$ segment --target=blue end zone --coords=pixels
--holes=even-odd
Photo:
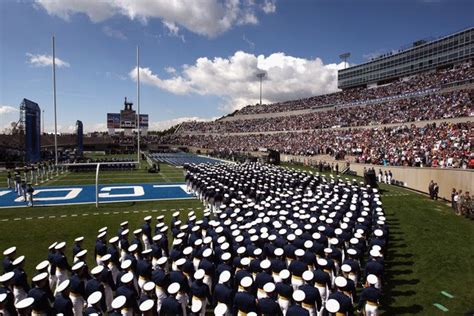
[[[183,183],[176,183],[158,184],[148,183],[146,184],[110,185],[99,185],[99,202],[104,203],[142,201],[166,200],[177,199],[189,199],[195,196],[186,192],[186,185]],[[34,206],[40,206],[68,205],[77,204],[90,204],[96,202],[96,190],[95,185],[70,185],[72,186],[40,187],[36,187],[34,194]],[[22,207],[28,206],[21,195],[20,198],[14,190],[0,190],[0,208]]]

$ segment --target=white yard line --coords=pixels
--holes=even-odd
[[[48,219],[58,219],[70,217],[77,217],[80,215],[84,217],[91,216],[113,215],[128,214],[134,214],[147,213],[151,212],[155,213],[159,211],[162,212],[173,212],[177,210],[182,211],[180,212],[195,210],[201,210],[203,207],[198,207],[194,208],[184,208],[174,209],[166,210],[168,209],[154,210],[124,211],[105,212],[103,213],[96,212],[92,213],[74,214],[50,215],[46,217]],[[34,218],[35,217],[20,217],[12,219],[0,219],[0,222],[7,222],[11,220],[15,221],[32,220],[36,219],[38,220],[45,219],[45,215]]]

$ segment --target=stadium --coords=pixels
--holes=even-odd
[[[143,42],[130,56],[137,61],[129,75],[134,84],[115,77],[119,96],[109,106],[84,96],[84,104],[70,110],[60,87],[82,71],[71,67],[72,76],[62,75],[70,65],[54,56],[61,39],[52,36],[52,60],[45,67],[53,73],[42,79],[52,91],[45,106],[42,94],[1,85],[1,105],[13,94],[18,106],[0,108],[2,116],[10,112],[8,128],[0,133],[0,245],[2,260],[0,275],[0,315],[354,315],[474,315],[474,284],[474,150],[474,28],[466,24],[460,31],[428,34],[433,38],[412,41],[409,45],[353,63],[349,52],[339,56],[343,61],[334,71],[336,87],[327,93],[308,92],[302,98],[293,90],[279,98],[270,98],[277,72],[260,64],[250,76],[252,102],[225,112],[215,110],[211,120],[186,119],[157,130],[155,105],[146,96],[153,85],[167,90],[167,80],[193,80],[168,69],[171,79],[161,79],[140,63],[149,42]],[[201,41],[212,41],[221,34],[202,30],[164,16],[137,12],[148,19],[162,19],[169,38],[185,43],[194,31]],[[74,25],[73,14],[88,15],[87,25],[103,20],[86,9],[68,8],[62,13],[43,1],[36,1],[34,12]],[[262,1],[261,14],[276,14],[280,1]],[[115,41],[131,40],[116,30],[103,28],[103,32]],[[202,92],[186,95],[187,103],[199,102]],[[197,72],[198,63],[184,66],[183,71]],[[19,10],[28,4],[16,4],[10,9]],[[295,89],[293,83],[278,90]],[[115,5],[110,12],[126,10]],[[63,129],[67,122],[74,122],[68,130]],[[113,44],[106,44],[111,57]],[[236,29],[246,23],[235,22]]]

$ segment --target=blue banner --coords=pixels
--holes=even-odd
[[[83,152],[83,125],[82,121],[78,120],[76,122],[77,146],[77,152],[78,156],[82,156]]]
[[[23,99],[21,106],[21,108],[24,112],[25,126],[25,161],[30,163],[34,163],[38,162],[41,158],[41,113],[40,108],[37,103],[34,102],[27,99]]]

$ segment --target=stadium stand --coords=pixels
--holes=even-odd
[[[362,104],[366,102],[393,96],[408,95],[421,92],[425,90],[438,89],[450,83],[460,81],[472,79],[474,76],[474,70],[471,62],[466,62],[449,69],[431,71],[412,76],[408,78],[402,78],[390,84],[374,88],[357,88],[343,91],[331,94],[317,96],[309,98],[278,103],[270,104],[265,104],[261,106],[246,106],[234,115],[239,115],[265,113],[291,111],[310,108],[324,107],[330,105],[347,105]]]
[[[347,155],[353,156],[355,161],[382,165],[419,167],[424,166],[433,167],[474,168],[474,157],[472,151],[470,137],[474,131],[473,122],[452,124],[448,123],[436,124],[428,124],[422,127],[406,125],[389,128],[339,129],[325,129],[309,132],[300,132],[269,134],[235,135],[230,136],[214,135],[171,135],[164,139],[164,143],[211,149],[215,151],[257,151],[261,148],[269,148],[284,153],[299,155],[310,155],[327,154],[345,159]]]
[[[0,294],[0,301],[5,311],[13,315],[19,313],[79,315],[96,313],[125,314],[193,315],[205,315],[209,307],[217,315],[257,315],[270,313],[296,315],[332,312],[353,314],[353,303],[361,310],[377,312],[384,276],[384,257],[388,250],[388,228],[383,207],[378,191],[352,182],[272,166],[255,164],[202,164],[185,166],[188,188],[208,206],[201,219],[192,211],[184,216],[175,211],[169,227],[164,224],[164,215],[158,216],[155,222],[151,216],[145,217],[142,227],[134,229],[124,220],[116,232],[104,227],[98,230],[98,236],[76,237],[71,247],[65,241],[53,242],[44,261],[38,263],[31,287],[24,268],[25,257],[14,245],[4,251],[3,270],[0,280],[2,287],[13,286],[15,290],[7,295]],[[85,238],[96,238],[94,249],[90,249],[89,256],[93,253],[94,267],[87,267],[87,250],[82,248]]]
[[[206,122],[194,122],[184,123],[180,130],[180,134],[195,133],[235,133],[281,131],[307,130],[340,127],[375,126],[384,124],[403,123],[409,122],[474,116],[471,97],[467,91],[457,91],[445,94],[431,94],[423,97],[402,99],[398,100],[363,106],[340,107],[301,115],[292,115],[276,117],[241,120]]]
[[[209,163],[211,164],[220,163],[221,161],[214,159],[200,156],[188,153],[180,152],[176,152],[172,153],[154,153],[150,154],[151,158],[152,158],[153,162],[164,163],[170,164],[176,166],[182,166],[186,164],[192,164]]]
[[[470,140],[474,130],[471,120],[474,115],[473,98],[473,86],[474,70],[472,62],[468,61],[451,67],[422,73],[374,88],[357,88],[311,98],[267,105],[247,106],[230,117],[210,122],[184,122],[178,132],[159,139],[162,144],[200,148],[223,156],[229,153],[249,153],[264,150],[275,150],[283,154],[302,156],[329,155],[337,159],[352,162],[389,166],[451,168],[474,168],[474,157]]]
[[[131,171],[135,169],[137,165],[133,161],[133,159],[123,158],[104,158],[100,159],[88,159],[81,163],[76,164],[78,165],[73,164],[69,164],[68,167],[69,171],[74,172],[89,172],[96,171],[97,165],[95,164],[99,163],[101,164],[100,168],[104,171]]]

